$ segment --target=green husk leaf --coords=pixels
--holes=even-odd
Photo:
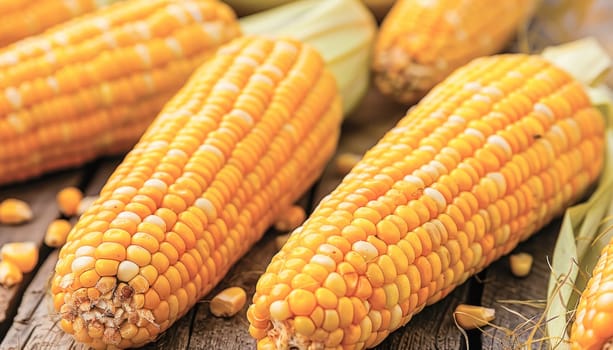
[[[317,49],[322,56],[328,68],[336,79],[342,97],[344,111],[346,115],[352,111],[358,105],[368,88],[370,80],[370,62],[375,36],[377,29],[376,22],[371,12],[360,0],[340,0],[330,1],[308,0],[298,0],[261,12],[244,17],[239,20],[242,29],[245,34],[270,36],[275,37],[291,37],[301,41]]]
[[[613,92],[602,83],[612,66],[610,59],[594,39],[589,38],[545,50],[543,56],[568,72],[585,85],[592,102],[605,116],[607,127],[605,133],[606,146],[604,167],[597,185],[588,200],[567,209],[554,250],[551,266],[552,271],[548,286],[548,297],[546,309],[547,329],[550,348],[563,350],[571,348],[568,342],[568,332],[572,324],[575,309],[581,293],[584,288],[602,249],[613,235],[612,225],[613,211]]]

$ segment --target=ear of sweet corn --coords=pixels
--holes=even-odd
[[[92,14],[86,15],[39,35],[18,42],[0,51],[0,180],[0,184],[28,178],[58,168],[79,165],[100,155],[128,151],[162,107],[182,85],[193,71],[221,44],[239,35],[240,31],[234,14],[229,7],[214,0],[135,0],[121,2]]]
[[[503,0],[499,1],[479,0],[460,1],[452,0],[398,0],[384,19],[377,37],[372,65],[375,75],[375,82],[381,91],[402,103],[412,104],[425,95],[433,86],[441,81],[454,70],[477,57],[494,54],[501,50],[533,11],[536,5],[537,0]]]
[[[296,0],[260,13],[254,14],[240,19],[241,28],[246,34],[279,37],[290,37],[301,41],[313,47],[321,53],[329,69],[336,79],[343,102],[345,116],[356,108],[365,94],[370,83],[371,75],[369,63],[371,59],[377,27],[374,17],[360,0],[336,0],[332,1],[310,0]]]
[[[60,252],[51,287],[55,308],[62,316],[61,326],[77,340],[95,348],[139,346],[150,341],[166,329],[218,283],[231,266],[259,239],[281,211],[291,205],[317,178],[336,147],[342,116],[342,107],[333,76],[325,69],[323,60],[315,50],[296,41],[243,37],[222,48],[196,72],[185,86],[165,107],[109,179],[101,191],[99,199],[81,216]]]
[[[608,245],[604,247],[598,260],[592,272],[592,276],[582,294],[577,307],[570,335],[571,349],[576,350],[596,350],[607,349],[613,346],[613,240],[611,240]]]
[[[5,46],[21,39],[40,33],[53,26],[92,11],[122,0],[33,0],[0,0],[0,47]]]
[[[324,198],[303,225],[295,230],[259,279],[247,316],[250,322],[250,333],[256,338],[260,349],[370,348],[381,342],[389,333],[402,326],[427,305],[439,301],[469,277],[511,250],[579,198],[597,177],[603,165],[604,119],[598,110],[592,106],[581,84],[541,57],[516,54],[480,58],[459,69],[434,89],[370,150],[364,156],[334,191]]]

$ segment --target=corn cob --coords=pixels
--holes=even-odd
[[[523,21],[527,19],[536,6],[536,0],[503,0],[499,1],[479,0],[458,1],[454,0],[398,0],[384,19],[377,37],[372,65],[375,76],[375,82],[380,91],[402,103],[412,104],[425,95],[429,90],[457,68],[477,57],[493,54],[503,49]]]
[[[171,100],[109,179],[101,191],[99,199],[81,216],[60,252],[51,286],[55,309],[61,313],[61,327],[77,340],[95,348],[132,347],[147,343],[165,330],[219,282],[232,264],[256,242],[281,212],[292,204],[316,179],[336,147],[342,114],[341,102],[334,79],[315,50],[292,40],[274,40],[245,36],[223,47],[193,75],[184,88]]]
[[[335,77],[343,100],[343,108],[345,115],[350,114],[361,101],[367,90],[371,79],[369,65],[377,27],[375,20],[372,15],[360,0],[336,0],[332,1],[310,0],[297,0],[276,8],[239,19],[241,27],[245,34],[284,37],[290,37],[306,43],[313,47],[321,53],[327,66]]]
[[[571,345],[571,349],[576,350],[604,350],[613,348],[613,239],[604,247],[590,279],[580,298],[570,336]]]
[[[126,151],[134,144],[150,122],[194,70],[221,44],[241,33],[231,8],[214,0],[133,0],[119,3],[59,26],[43,34],[20,41],[0,51],[0,180],[0,184],[24,179],[58,168],[78,165],[99,155]]]
[[[5,46],[18,40],[40,33],[53,26],[84,14],[93,11],[121,0],[80,0],[80,1],[68,0],[0,0],[0,46]]]
[[[479,58],[459,69],[434,89],[373,147],[332,192],[324,198],[303,225],[295,230],[259,279],[248,313],[251,335],[258,340],[258,349],[360,349],[373,347],[427,305],[439,301],[469,277],[511,250],[521,241],[526,239],[581,196],[598,175],[603,165],[604,121],[599,111],[592,106],[581,84],[541,57],[517,54]]]

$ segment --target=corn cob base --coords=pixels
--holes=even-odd
[[[78,341],[98,349],[137,347],[151,341],[170,326],[220,281],[234,263],[259,239],[281,212],[289,207],[318,177],[336,147],[342,115],[342,107],[334,79],[315,50],[294,41],[243,37],[220,49],[215,56],[198,70],[186,85],[168,104],[105,184],[97,201],[81,216],[60,252],[52,287],[55,308],[61,315],[61,327]]]
[[[441,0],[431,1],[401,0],[396,2],[382,23],[377,39],[372,62],[375,83],[383,93],[402,103],[411,104],[419,100],[436,84],[440,82],[457,68],[477,57],[494,54],[501,50],[518,29],[522,22],[534,9],[536,1],[530,0],[502,0],[494,3],[486,0],[469,1]]]
[[[251,334],[257,339],[259,349],[362,349],[376,346],[391,332],[405,324],[424,307],[445,297],[456,287],[525,240],[583,195],[602,169],[604,148],[604,118],[591,104],[580,83],[573,81],[570,76],[538,56],[504,55],[478,59],[458,70],[444,82],[436,87],[367,153],[333,192],[323,199],[305,223],[295,231],[258,281],[253,301],[247,313]]]

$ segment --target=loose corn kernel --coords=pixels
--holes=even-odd
[[[44,239],[44,243],[48,246],[57,248],[62,246],[66,241],[66,239],[72,227],[71,223],[64,219],[56,219],[51,222],[47,228],[46,233]]]
[[[509,256],[510,268],[514,276],[519,277],[525,277],[530,273],[533,262],[533,256],[527,253],[516,253],[518,254],[513,254]]]
[[[39,250],[37,244],[34,242],[13,242],[4,244],[0,249],[0,258],[4,261],[9,261],[16,265],[22,273],[27,273],[33,270],[38,261]]]
[[[83,199],[83,194],[81,190],[75,187],[67,187],[59,191],[56,196],[56,201],[59,207],[61,213],[66,216],[70,217],[76,214],[82,199]]]
[[[362,156],[358,154],[347,152],[343,152],[338,155],[335,160],[335,169],[337,174],[341,176],[348,174],[355,165],[361,160]]]
[[[306,212],[301,206],[293,205],[286,210],[281,212],[274,224],[274,228],[279,231],[283,232],[287,232],[293,230],[301,225],[304,221],[306,217]]]
[[[212,314],[218,317],[231,317],[238,313],[243,307],[245,305],[247,296],[245,290],[239,287],[231,287],[225,289],[216,295],[210,302],[210,310]]]
[[[20,224],[29,221],[33,218],[33,214],[31,209],[29,205],[24,201],[17,199],[13,198],[9,198],[0,202],[0,223],[5,224]]]
[[[471,305],[463,304],[459,304],[456,308],[453,314],[455,320],[458,325],[463,329],[468,330],[482,327],[486,325],[495,318],[495,310],[491,308],[487,308],[480,306]]]
[[[2,260],[4,261],[0,261],[0,284],[6,287],[10,287],[21,282],[23,279],[23,274],[19,267],[10,261],[6,261]]]

